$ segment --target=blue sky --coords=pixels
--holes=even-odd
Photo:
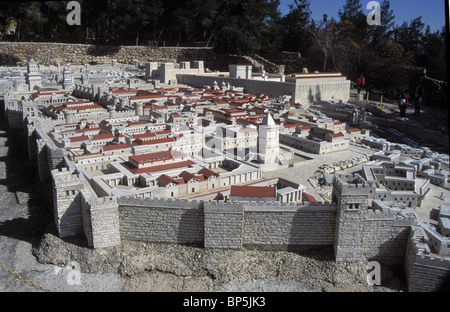
[[[422,15],[422,21],[427,25],[429,25],[432,31],[440,30],[445,24],[445,0],[391,0],[391,7],[393,10],[396,17],[396,24],[400,25],[405,21],[409,21]],[[316,20],[321,19],[325,13],[332,17],[338,18],[338,12],[344,5],[346,1],[344,0],[311,0],[311,4],[312,18]],[[280,10],[284,15],[290,11],[288,6],[294,2],[293,0],[280,0]],[[368,14],[371,11],[365,9],[370,0],[361,0],[364,12]],[[381,3],[383,0],[377,0]]]

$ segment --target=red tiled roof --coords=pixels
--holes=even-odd
[[[195,179],[195,175],[189,172],[185,171],[184,171],[178,175],[185,180],[187,182],[193,179],[194,177]]]
[[[303,192],[303,197],[310,203],[317,203],[317,200],[313,196],[308,194],[308,193]]]
[[[92,136],[92,140],[98,140],[113,139],[114,137],[115,136],[109,133],[101,133],[103,134],[94,135]]]
[[[204,168],[202,169],[197,173],[201,174],[207,178],[211,177],[212,176],[219,176],[219,174],[207,168]]]
[[[303,126],[300,124],[291,123],[288,123],[284,124],[285,129],[286,128],[299,127]]]
[[[163,174],[157,178],[157,181],[165,186],[166,186],[171,183],[175,183],[175,180],[169,176],[164,174]]]
[[[340,132],[338,133],[332,133],[331,135],[333,138],[342,137],[344,136],[344,134]]]
[[[129,162],[123,163],[122,164],[125,168],[134,174],[138,174],[150,172],[156,172],[166,170],[179,168],[191,166],[196,164],[195,162],[188,160],[186,161],[182,161],[174,162],[169,164],[159,165],[149,167],[141,168],[140,169],[135,167],[131,164]]]
[[[87,105],[81,105],[77,106],[77,105],[60,106],[56,107],[50,106],[46,109],[49,110],[63,111],[67,109],[68,110],[81,110],[94,109],[103,108],[103,107],[97,104],[91,104]]]
[[[177,158],[175,157],[186,156],[180,152],[168,150],[170,151],[165,151],[147,154],[131,156],[130,159],[137,163],[149,163],[160,160],[166,159]]]
[[[80,136],[74,137],[69,138],[70,142],[77,142],[87,140],[89,140],[89,136],[85,135],[84,136]]]
[[[166,105],[152,105],[152,108],[155,110],[163,110],[168,109],[168,106]]]
[[[244,186],[236,186],[234,185],[230,187],[230,196],[239,196],[260,197],[270,197],[275,198],[276,196],[276,188],[274,187],[266,187]]]

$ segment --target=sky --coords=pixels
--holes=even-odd
[[[440,30],[445,26],[445,0],[390,0],[391,7],[396,17],[396,24],[400,25],[405,21],[410,21],[422,15],[422,20],[425,24],[430,26],[432,32]],[[346,1],[344,0],[311,0],[310,8],[312,12],[312,18],[315,20],[322,20],[323,14],[327,14],[331,17],[338,19],[338,11],[343,8]],[[289,12],[289,4],[293,4],[294,0],[280,0],[280,10],[283,15]],[[371,10],[366,10],[366,7],[370,0],[361,0],[363,11],[368,14]],[[382,0],[377,0],[380,4]]]

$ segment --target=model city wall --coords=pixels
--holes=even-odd
[[[335,231],[338,220],[337,210],[341,209],[341,215],[348,213],[335,203],[299,204],[282,204],[278,202],[228,202],[139,198],[127,197],[108,197],[98,198],[82,174],[77,174],[66,168],[52,170],[54,190],[55,221],[61,237],[79,234],[84,234],[92,248],[103,248],[117,245],[123,240],[196,245],[208,248],[224,248],[231,249],[254,248],[274,250],[285,250],[291,247],[332,247],[338,239],[341,245],[347,244],[344,232],[351,231],[352,224],[340,223],[340,232]],[[351,212],[362,218],[363,225],[359,241],[352,245],[367,258],[374,259],[387,263],[403,263],[410,227],[418,223],[415,216],[389,212],[373,211],[366,206],[359,212]]]

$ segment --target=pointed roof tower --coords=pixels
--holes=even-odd
[[[272,117],[270,113],[267,113],[266,117],[265,117],[261,123],[261,125],[266,126],[271,126],[276,125],[276,124]]]

